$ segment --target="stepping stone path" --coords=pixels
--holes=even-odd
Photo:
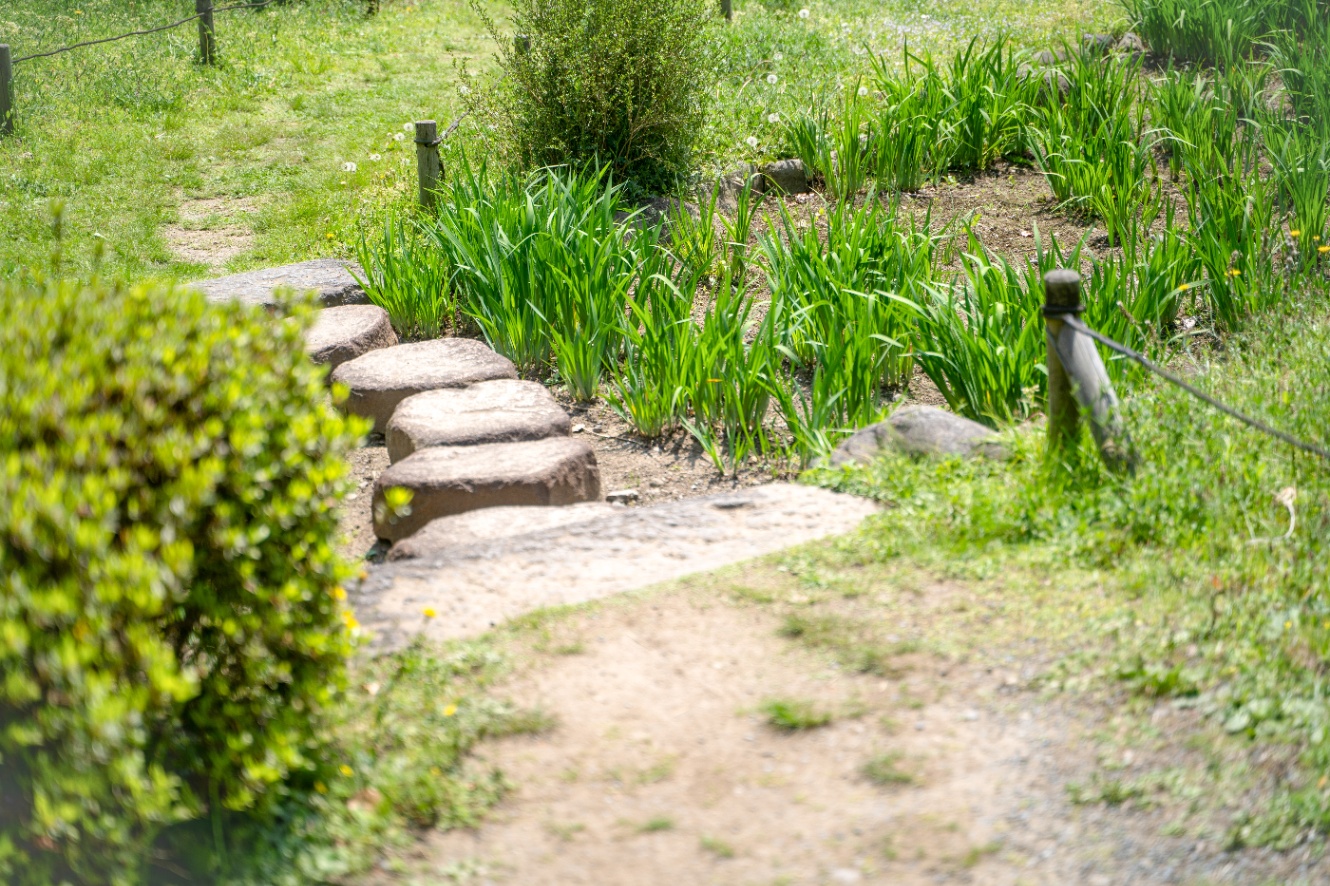
[[[565,524],[508,534],[501,514],[488,523],[468,522],[450,544],[455,517],[398,544],[402,551],[377,568],[353,592],[353,606],[380,652],[402,647],[421,631],[432,641],[475,636],[504,621],[544,607],[575,604],[725,566],[828,536],[851,531],[877,507],[865,499],[798,484],[772,484],[725,495],[677,501],[638,508],[612,507],[610,513],[597,516],[588,508]],[[426,607],[438,612],[436,619],[423,618]],[[475,537],[488,529],[500,533],[490,538]]]
[[[369,300],[351,273],[360,271],[359,265],[334,259],[318,259],[291,265],[259,270],[207,280],[192,285],[203,293],[211,301],[227,301],[234,300],[269,309],[278,307],[281,302],[275,293],[280,287],[301,292],[313,291],[325,307],[353,304],[367,304]]]
[[[595,500],[601,497],[600,475],[594,451],[587,443],[567,437],[551,437],[542,440],[469,446],[446,446],[425,448],[389,467],[377,480],[374,492],[374,527],[378,537],[396,542],[424,527],[431,520],[478,509],[499,506],[555,506]],[[407,512],[396,515],[388,505],[388,491],[399,487],[412,493]]]
[[[330,378],[350,389],[343,409],[373,419],[375,432],[385,433],[392,464],[374,483],[375,534],[395,543],[385,564],[375,567],[354,593],[355,609],[380,648],[400,648],[422,627],[435,639],[477,635],[507,618],[544,607],[585,601],[740,561],[853,528],[876,507],[864,500],[811,487],[781,484],[749,489],[737,494],[634,508],[604,502],[595,451],[570,435],[570,418],[541,384],[518,380],[514,365],[479,341],[451,338],[399,345],[385,311],[368,303],[345,262],[320,260],[195,283],[212,301],[235,300],[271,309],[280,306],[276,289],[314,290],[325,307],[306,337],[309,359],[330,367]],[[446,616],[423,624],[422,609],[427,606]]]
[[[413,395],[399,404],[387,426],[385,437],[390,460],[395,463],[424,448],[436,446],[464,446],[525,441],[570,435],[571,424],[568,416],[545,387],[537,382],[501,379],[481,382],[462,389],[441,389]]]
[[[388,313],[375,305],[347,305],[323,309],[306,335],[306,352],[316,364],[327,365],[331,370],[370,351],[397,345],[398,339],[392,327]]]
[[[373,351],[339,366],[332,374],[332,380],[347,385],[351,393],[346,405],[349,411],[374,420],[374,432],[383,433],[399,404],[411,395],[444,388],[462,388],[479,382],[497,379],[517,379],[517,373],[512,363],[480,342],[467,339],[449,338],[425,341]]]

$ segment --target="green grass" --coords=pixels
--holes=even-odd
[[[861,770],[865,778],[874,784],[881,786],[902,786],[914,784],[918,778],[912,773],[900,767],[902,756],[899,752],[887,752],[871,759],[864,764]]]
[[[760,707],[761,712],[766,716],[768,724],[783,731],[795,732],[819,728],[830,724],[833,718],[832,714],[819,708],[814,702],[804,699],[782,698],[766,700]]]

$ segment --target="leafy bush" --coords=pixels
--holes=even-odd
[[[501,46],[513,45],[498,54],[503,74],[488,110],[510,138],[519,160],[529,167],[566,164],[576,167],[609,167],[615,179],[649,192],[672,187],[689,168],[693,143],[704,122],[703,98],[709,81],[708,36],[717,5],[674,0],[516,0],[512,19],[519,40],[515,46],[490,23],[491,34]]]
[[[288,792],[290,776],[320,763],[314,724],[341,684],[349,640],[339,602],[348,571],[333,547],[346,454],[362,429],[328,404],[323,376],[304,356],[301,341],[308,313],[282,323],[237,305],[211,306],[200,295],[148,287],[0,282],[0,298],[17,321],[0,326],[0,795],[0,880],[10,884],[136,883],[156,835],[174,823],[206,815],[219,823],[225,811],[263,812]]]
[[[403,218],[391,217],[385,220],[381,237],[375,243],[363,234],[357,241],[356,254],[364,273],[358,280],[370,301],[387,311],[394,329],[401,338],[411,340],[437,338],[455,321],[456,306],[449,285],[450,272],[445,255],[429,246],[416,222]]]

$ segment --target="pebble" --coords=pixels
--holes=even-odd
[[[606,501],[612,504],[627,504],[636,502],[639,498],[639,492],[635,489],[624,489],[609,492],[606,496]]]
[[[581,424],[576,424],[571,428],[572,433],[581,433],[585,431],[585,425]]]
[[[967,721],[975,721],[979,719],[979,711],[970,708],[963,713],[963,718]]]
[[[859,872],[853,869],[847,868],[840,868],[835,870],[831,874],[831,879],[834,883],[841,884],[854,884],[862,882],[862,878]]]
[[[648,485],[653,488],[659,488],[665,485],[665,481],[660,478],[654,478],[650,480]]]

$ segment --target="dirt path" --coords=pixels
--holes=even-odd
[[[765,565],[689,582],[679,588],[623,597],[542,621],[521,636],[520,668],[497,693],[553,713],[560,725],[547,735],[501,741],[482,752],[516,788],[479,830],[431,834],[394,863],[400,874],[371,876],[366,883],[657,884],[1053,884],[1325,882],[1309,855],[1226,854],[1215,840],[1160,836],[1174,809],[1072,803],[1069,785],[1083,783],[1102,763],[1109,708],[1063,695],[1042,697],[1031,681],[1049,665],[1040,644],[1024,642],[1024,655],[979,648],[959,657],[910,651],[916,644],[897,641],[895,656],[874,675],[839,667],[829,656],[780,636],[781,610],[733,597],[733,587],[767,587],[784,577]],[[878,627],[909,635],[933,610],[971,599],[965,584],[931,582],[898,611],[882,610]],[[834,719],[821,728],[785,732],[768,724],[762,705],[773,699],[808,700]],[[876,781],[864,768],[878,760]]]

